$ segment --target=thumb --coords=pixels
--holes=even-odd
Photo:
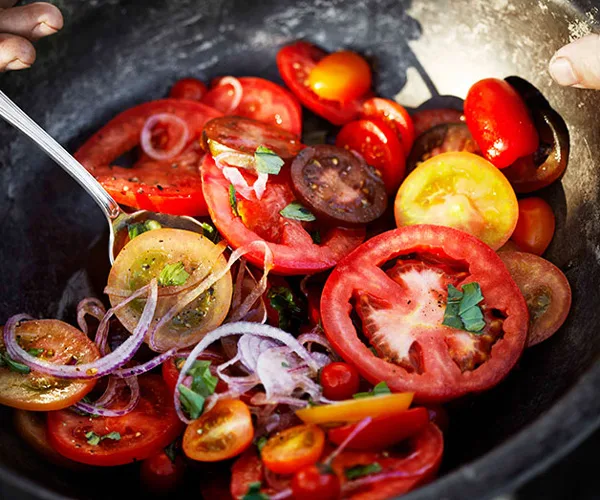
[[[600,36],[596,34],[590,34],[571,43],[559,49],[552,58],[549,64],[549,71],[554,80],[560,85],[581,88],[600,89]]]

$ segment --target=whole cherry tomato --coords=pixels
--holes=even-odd
[[[519,214],[517,224],[511,238],[518,246],[521,250],[538,255],[542,255],[549,245],[553,237],[555,230],[555,216],[549,204],[542,199],[537,197],[532,197],[519,200]]]
[[[296,473],[293,478],[291,484],[294,500],[334,500],[340,498],[341,494],[341,487],[339,478],[334,472],[325,470],[325,467],[317,464],[305,467]]]
[[[199,101],[203,98],[207,91],[207,86],[200,80],[193,78],[185,78],[176,82],[171,89],[169,93],[169,97],[177,99],[182,99]]]
[[[359,374],[355,367],[347,363],[341,362],[333,362],[323,368],[321,372],[320,382],[323,388],[323,395],[327,398],[333,400],[341,400],[350,399],[359,389],[360,379]]]
[[[309,74],[308,83],[312,90],[321,98],[343,102],[359,98],[367,92],[371,85],[371,70],[365,59],[355,52],[347,51],[342,51],[328,55],[319,61]]]

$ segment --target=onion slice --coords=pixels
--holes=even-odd
[[[249,200],[253,199],[253,193],[259,201],[265,193],[268,178],[268,173],[256,172],[254,158],[247,154],[236,152],[223,152],[214,157],[215,164],[222,172],[224,176],[235,188],[237,193]],[[238,167],[241,166],[246,169],[251,169],[257,177],[252,186],[250,186]]]
[[[86,298],[81,300],[77,306],[77,322],[82,332],[89,336],[88,326],[85,317],[89,315],[100,321],[102,320],[106,313],[105,307],[99,299],[95,298]]]
[[[147,155],[156,160],[168,160],[176,156],[182,152],[189,139],[189,130],[186,122],[174,114],[168,113],[160,113],[150,116],[146,121],[140,134],[140,142],[142,149]],[[166,150],[156,149],[152,143],[152,132],[154,127],[159,124],[167,124],[178,132],[178,139],[173,146]]]
[[[224,114],[229,114],[234,112],[239,106],[242,100],[243,96],[243,88],[239,80],[232,76],[222,77],[219,81],[218,86],[231,85],[233,93],[230,107]]]
[[[124,379],[130,390],[130,399],[128,403],[124,408],[118,409],[114,409],[104,408],[100,403],[100,399],[94,404],[90,404],[81,401],[72,406],[77,410],[93,415],[97,415],[105,417],[119,417],[130,413],[137,405],[140,399],[140,390],[138,381],[136,377],[129,377]],[[108,405],[111,401],[102,404]]]

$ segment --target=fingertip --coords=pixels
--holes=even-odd
[[[51,4],[43,2],[37,2],[26,7],[34,12],[29,13],[37,20],[37,24],[32,28],[31,33],[32,38],[37,39],[51,35],[63,28],[64,24],[64,19],[60,10],[55,6]]]
[[[589,34],[562,47],[556,51],[549,64],[548,69],[553,79],[560,85],[578,88],[587,88],[600,89],[600,36],[596,34]]]
[[[35,61],[36,57],[36,52],[34,47],[27,39],[14,35],[8,35],[2,34],[0,37],[0,71],[17,70],[29,68]]]

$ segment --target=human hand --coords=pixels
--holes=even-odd
[[[600,89],[600,35],[594,34],[590,34],[571,43],[563,47],[556,52],[549,63],[549,71],[554,80],[561,85],[581,88]]]
[[[35,49],[31,42],[55,33],[63,27],[63,18],[59,9],[49,3],[35,3],[18,7],[12,7],[18,0],[0,0],[0,71],[25,69],[31,66],[35,60],[36,54]]]

